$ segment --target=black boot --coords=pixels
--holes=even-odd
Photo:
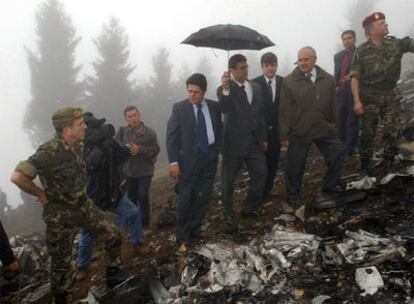
[[[118,285],[127,279],[127,277],[125,273],[118,267],[107,267],[106,272],[106,280],[107,286],[108,288],[112,288]]]
[[[368,172],[370,160],[368,159],[362,158],[361,160],[360,169],[360,173],[362,177],[363,175],[363,177],[368,175]]]
[[[54,304],[65,304],[69,303],[67,301],[67,292],[62,292],[64,293],[55,293],[53,294],[54,300]]]
[[[386,174],[392,173],[394,172],[393,167],[394,158],[392,158],[386,157],[388,158],[384,158],[384,175],[388,175]]]

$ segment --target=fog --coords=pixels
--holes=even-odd
[[[316,49],[318,56],[318,64],[329,72],[333,72],[333,56],[340,48],[340,32],[350,27],[349,9],[352,5],[363,1],[351,0],[272,0],[193,0],[155,1],[111,0],[63,0],[65,12],[71,17],[78,36],[82,39],[76,49],[76,63],[83,65],[79,77],[93,73],[91,63],[96,58],[97,54],[93,41],[101,32],[103,23],[112,15],[119,19],[129,39],[130,49],[130,63],[137,66],[132,76],[140,83],[146,83],[152,75],[152,56],[161,47],[166,47],[169,52],[175,78],[185,64],[193,71],[200,58],[208,58],[213,68],[217,83],[225,68],[227,55],[225,51],[200,48],[180,44],[188,35],[203,27],[220,23],[241,24],[252,28],[269,37],[277,45],[257,52],[258,56],[267,51],[275,52],[279,58],[279,66],[283,75],[293,69],[297,50],[302,46],[311,45]],[[0,5],[0,112],[2,116],[0,120],[1,139],[0,176],[0,188],[7,193],[9,205],[15,206],[21,203],[19,191],[9,180],[10,175],[19,160],[25,159],[35,151],[22,127],[26,106],[31,99],[30,84],[30,74],[25,47],[36,51],[36,28],[35,15],[41,0],[1,0]],[[413,31],[414,0],[384,0],[372,2],[375,9],[383,11],[387,17],[391,35],[401,37]],[[259,62],[248,62],[252,70],[258,71]],[[216,88],[210,88],[210,92],[214,92]]]

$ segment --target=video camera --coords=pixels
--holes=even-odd
[[[93,116],[92,112],[87,112],[83,115],[85,123],[88,127],[85,133],[85,141],[86,145],[90,147],[93,146],[103,144],[109,139],[111,139],[115,134],[115,129],[113,125],[105,123],[106,119],[105,118],[99,119]]]

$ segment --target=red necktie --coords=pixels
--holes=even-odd
[[[345,87],[345,81],[342,81],[343,78],[349,73],[347,73],[349,62],[350,59],[351,61],[351,49],[347,48],[349,49],[345,49],[344,57],[342,57],[341,68],[341,73],[339,76],[339,87],[342,89],[346,88]]]
[[[350,61],[351,49],[347,48],[342,59],[341,66],[340,78],[339,79],[340,88],[343,89],[345,88],[346,82],[341,80],[348,74],[347,72],[348,66]]]

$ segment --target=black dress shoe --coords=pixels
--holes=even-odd
[[[388,158],[384,159],[384,175],[390,174],[391,173],[395,173],[395,171],[393,167],[393,159],[389,159]]]
[[[234,215],[226,215],[225,217],[225,221],[227,225],[231,225],[231,226],[236,224],[236,219]]]
[[[316,209],[322,209],[335,208],[352,202],[359,201],[365,199],[367,195],[365,191],[350,191],[347,193],[337,193],[323,194],[315,198],[311,206]]]
[[[347,191],[346,189],[346,185],[339,184],[334,187],[332,188],[324,188],[322,191],[326,193],[342,193]]]
[[[241,211],[241,216],[246,217],[257,217],[261,216],[265,214],[265,211],[262,209],[256,209],[258,210],[248,211]]]
[[[111,289],[125,281],[126,281],[128,277],[126,273],[118,267],[107,267],[106,272],[106,281],[107,287]]]
[[[301,198],[289,198],[288,201],[289,205],[294,208],[299,208],[301,204],[300,199]]]
[[[190,233],[190,238],[193,239],[198,239],[202,237],[202,235],[201,231],[197,231]]]
[[[65,304],[69,303],[67,301],[67,294],[68,296],[67,292],[62,292],[64,293],[55,293],[53,294],[54,302],[56,304]]]

